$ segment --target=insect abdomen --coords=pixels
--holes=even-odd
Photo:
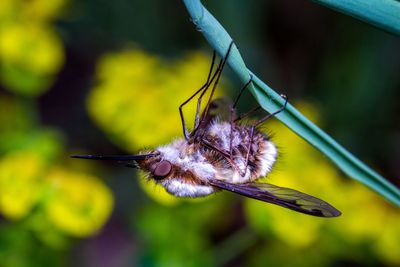
[[[228,175],[232,176],[229,178],[224,177],[225,180],[237,183],[249,182],[265,176],[269,173],[276,160],[277,154],[276,146],[271,142],[269,136],[255,129],[253,136],[251,138],[251,127],[248,126],[234,125],[231,131],[231,124],[227,122],[220,122],[216,121],[210,125],[210,126],[204,137],[212,146],[224,152],[225,156],[222,172],[225,176]],[[228,171],[225,165],[228,165]],[[231,154],[231,148],[232,150],[232,157]]]

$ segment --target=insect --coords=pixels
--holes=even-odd
[[[216,111],[221,107],[219,100],[213,100],[213,96],[232,47],[233,43],[231,43],[225,55],[215,67],[216,55],[214,51],[210,70],[205,84],[199,89],[179,107],[184,137],[177,139],[169,144],[160,146],[150,151],[143,151],[136,155],[110,156],[78,155],[71,156],[75,158],[101,160],[113,160],[127,162],[127,166],[139,168],[147,173],[148,177],[163,186],[169,193],[178,197],[188,197],[195,198],[209,195],[221,190],[227,190],[251,198],[278,205],[299,212],[320,217],[335,217],[342,213],[329,204],[317,198],[295,190],[276,186],[271,184],[256,182],[260,178],[265,177],[271,170],[276,160],[278,152],[270,137],[257,129],[258,126],[286,108],[287,98],[285,97],[285,104],[278,110],[250,125],[242,123],[242,119],[253,111],[236,118],[235,110],[241,95],[252,82],[252,77],[242,89],[229,109],[229,118],[225,120],[221,119]],[[197,108],[193,130],[189,131],[184,118],[183,107],[197,96]],[[205,97],[207,102],[201,113],[202,101]],[[204,97],[208,90],[209,96]]]

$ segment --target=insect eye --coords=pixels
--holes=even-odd
[[[163,160],[159,163],[158,163],[154,170],[153,175],[155,179],[160,180],[164,178],[168,175],[169,175],[172,169],[172,165],[169,161],[165,160]]]

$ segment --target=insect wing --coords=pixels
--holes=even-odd
[[[231,103],[228,99],[223,98],[219,98],[212,100],[209,105],[209,108],[207,113],[205,113],[205,109],[201,115],[202,126],[203,130],[207,129],[211,122],[212,122],[217,118],[221,121],[230,121],[230,114],[229,110],[230,110]],[[200,130],[197,134],[201,136],[203,132]]]
[[[217,117],[222,121],[229,121],[230,119],[230,109],[233,103],[228,99],[226,98],[215,98],[210,104],[209,111],[207,115],[210,118],[207,120],[211,120]]]
[[[299,212],[319,217],[336,217],[341,215],[341,212],[329,204],[317,198],[295,190],[264,183],[252,183],[234,184],[219,180],[212,180],[210,182],[213,186],[239,194],[244,196],[278,205]]]

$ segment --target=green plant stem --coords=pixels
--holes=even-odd
[[[400,1],[394,0],[311,0],[314,2],[320,4],[356,18],[375,26],[400,36]]]
[[[330,159],[344,172],[349,176],[371,188],[398,206],[400,206],[400,190],[390,183],[384,178],[363,163],[340,145],[333,139],[305,117],[289,103],[284,111],[275,116],[288,127],[308,142],[319,150]],[[205,37],[218,54],[224,56],[232,40],[230,36],[217,20],[206,10],[199,0],[183,0],[194,24],[197,28]],[[271,113],[280,108],[284,103],[284,99],[277,93],[263,82],[247,68],[235,44],[231,50],[227,63],[237,75],[244,84],[249,81],[251,75],[253,75],[253,83],[249,88],[261,106],[267,111]]]

